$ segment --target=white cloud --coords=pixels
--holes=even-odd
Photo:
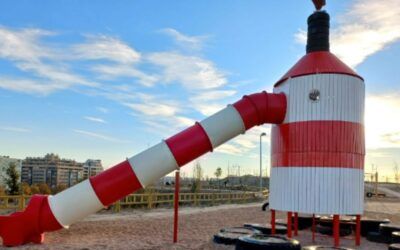
[[[225,107],[226,107],[226,104],[218,103],[214,103],[198,102],[194,102],[193,104],[193,108],[194,108],[199,112],[205,116],[209,116],[219,111]]]
[[[192,100],[197,101],[201,101],[220,100],[234,95],[238,92],[235,90],[212,90],[208,91],[204,91],[197,93],[196,94],[192,99]]]
[[[217,152],[234,155],[245,156],[253,155],[254,149],[259,149],[260,137],[260,133],[266,133],[267,135],[263,140],[262,142],[264,146],[270,144],[270,126],[266,125],[255,127],[248,131],[244,135],[240,135],[229,142],[219,147],[215,150]],[[258,156],[258,151],[257,154]]]
[[[223,154],[237,155],[241,155],[243,152],[240,148],[231,144],[227,143],[225,143],[214,150],[214,152],[225,153]]]
[[[367,95],[366,102],[365,124],[366,130],[366,142],[367,148],[400,147],[400,116],[398,114],[400,110],[400,93],[390,93],[392,94]]]
[[[0,31],[0,57],[9,59],[17,61],[37,61],[43,58],[51,58],[55,56],[54,52],[41,43],[41,39],[47,36],[54,35],[54,33],[49,31],[38,29],[23,29],[17,30],[7,29],[1,26]]]
[[[97,107],[96,109],[101,112],[105,114],[109,113],[109,109],[108,109],[104,107]]]
[[[30,73],[34,76],[23,78],[18,78],[6,76],[2,76],[1,80],[0,87],[15,91],[34,94],[43,94],[45,95],[57,90],[67,89],[79,85],[95,87],[98,84],[86,80],[82,77],[71,72],[65,65],[61,63],[66,53],[61,49],[54,45],[47,44],[42,41],[44,37],[56,34],[52,32],[38,29],[26,29],[16,30],[0,28],[0,57],[11,61],[23,72]]]
[[[211,61],[195,56],[189,56],[174,52],[159,52],[157,53],[150,53],[147,57],[147,61],[153,64],[161,67],[162,74],[161,72],[162,79],[159,79],[167,83],[176,82],[188,89],[207,89],[221,87],[228,83],[224,73],[217,69]]]
[[[111,142],[120,143],[127,143],[128,141],[121,140],[113,137],[108,136],[101,134],[88,131],[76,129],[72,130],[76,133],[80,134],[94,138],[95,138]]]
[[[51,93],[57,90],[60,90],[65,88],[65,86],[58,85],[53,83],[47,83],[37,80],[12,78],[8,78],[0,77],[0,88],[1,88],[14,91],[19,92],[30,94],[46,95]]]
[[[31,130],[26,128],[16,127],[4,126],[0,126],[0,130],[9,132],[26,133],[31,132]]]
[[[157,76],[151,74],[147,74],[142,71],[139,70],[132,65],[120,64],[116,64],[118,65],[96,65],[92,67],[91,68],[92,71],[101,74],[98,76],[102,79],[117,79],[123,77],[131,77],[139,79],[139,83],[144,86],[150,87],[154,85],[158,80]]]
[[[182,33],[172,28],[166,28],[161,30],[161,32],[173,38],[177,44],[185,48],[193,49],[197,50],[202,48],[204,42],[207,38],[207,36],[189,36]]]
[[[85,60],[106,60],[113,61],[119,63],[126,64],[130,63],[134,63],[139,62],[141,57],[139,52],[129,46],[120,40],[109,36],[101,35],[93,36],[95,35],[88,35],[86,43],[84,43],[72,46],[72,50],[74,54],[74,57],[79,58]]]
[[[85,116],[84,119],[86,119],[86,120],[98,123],[107,123],[104,119],[96,117],[90,116]]]
[[[148,116],[157,116],[168,117],[176,115],[179,110],[180,109],[176,106],[168,104],[158,103],[125,103],[125,105],[135,111]]]
[[[344,14],[338,17],[338,27],[332,29],[331,42],[332,51],[351,67],[355,67],[361,63],[369,56],[383,49],[389,45],[400,40],[400,0],[388,0],[383,2],[374,0],[356,0]],[[305,43],[306,39],[306,35],[304,31],[300,31],[295,36],[296,40]]]

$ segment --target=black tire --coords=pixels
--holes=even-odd
[[[367,192],[366,195],[366,197],[371,198],[373,195],[373,193],[371,192]]]
[[[400,250],[400,244],[391,244],[390,246],[389,244],[388,250]]]
[[[220,232],[214,235],[213,240],[216,243],[221,244],[225,244],[229,245],[234,244],[236,243],[239,237],[252,235],[252,234],[256,233],[260,233],[260,232],[251,228],[241,227],[235,227],[231,228],[224,228],[220,230]]]
[[[307,247],[303,247],[302,250],[355,250],[351,248],[340,247],[324,246],[305,246]]]
[[[277,219],[275,222],[276,225],[283,226],[287,228],[287,220],[285,219]],[[292,221],[292,229],[294,229],[294,218]]]
[[[379,232],[369,232],[366,237],[368,241],[379,243],[383,243],[388,244],[391,242],[391,238],[380,234]]]
[[[255,234],[251,236],[246,236],[240,237],[236,244],[236,250],[301,250],[301,245],[297,240],[289,239],[285,237],[281,236],[274,236],[262,234]]]
[[[361,218],[361,235],[365,237],[367,236],[369,232],[378,232],[379,230],[379,225],[382,224],[386,224],[390,223],[390,220],[386,219],[381,220],[377,219],[372,219],[365,217],[363,218]]]
[[[312,215],[303,214],[299,214],[298,217],[298,228],[299,230],[303,230],[311,227],[312,226],[312,222],[313,218]],[[315,219],[317,220],[317,216]]]
[[[400,232],[392,232],[391,237],[391,243],[400,243]]]
[[[393,232],[400,231],[400,225],[398,225],[389,223],[387,224],[380,224],[379,226],[379,230],[380,234],[385,235],[383,236],[391,237]]]
[[[348,230],[352,230],[355,224],[352,217],[346,216],[342,216],[344,217],[340,217],[340,229]],[[318,224],[325,227],[333,227],[333,219],[334,218],[325,216],[320,218]]]
[[[268,224],[244,224],[245,227],[250,227],[261,232],[262,234],[266,234],[269,235],[272,233],[272,229],[271,224],[267,223]],[[278,234],[286,234],[287,232],[287,227],[285,226],[275,224],[275,233]]]
[[[269,202],[265,202],[262,206],[262,211],[266,211],[268,206],[269,206]]]
[[[333,234],[333,228],[331,226],[327,226],[317,225],[316,227],[316,231],[319,233],[326,235],[328,235],[332,236]],[[342,237],[346,236],[351,235],[352,231],[351,229],[347,228],[340,228],[339,233],[340,236]]]

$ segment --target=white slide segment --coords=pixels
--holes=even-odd
[[[364,113],[365,85],[363,81],[357,77],[340,74],[315,74],[291,78],[287,80],[274,89],[274,93],[284,92],[287,97],[287,111],[285,119],[283,123],[298,122],[302,121],[319,120],[346,121],[364,124]],[[310,90],[317,90],[321,93],[318,101],[314,102],[309,99]]]
[[[363,170],[359,169],[328,167],[273,167],[271,170],[271,181],[270,185],[273,192],[270,193],[270,205],[271,209],[283,211],[296,211],[311,214],[315,213],[324,214],[332,214],[336,213],[349,215],[354,214],[363,214],[364,176]],[[320,193],[328,194],[320,197]],[[314,197],[319,197],[319,201]]]
[[[91,185],[88,179],[84,181],[70,188],[69,188],[54,196],[49,196],[49,204],[52,211],[54,215],[57,220],[64,228],[68,228],[71,224],[83,218],[100,210],[104,207],[98,198]],[[79,207],[79,209],[71,209],[71,205],[73,207]]]
[[[162,142],[132,157],[128,160],[142,187],[153,183],[161,177],[159,176],[164,176],[169,173],[179,168],[174,157],[165,141]]]
[[[228,105],[227,107],[200,122],[200,124],[206,132],[211,142],[213,149],[233,138],[240,134],[244,134],[246,130],[241,117],[237,111],[232,105]]]

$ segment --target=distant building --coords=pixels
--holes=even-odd
[[[80,181],[83,177],[83,164],[79,163],[74,160],[62,159],[57,155],[53,154],[48,154],[44,157],[29,157],[22,161],[22,168],[21,181],[27,183],[31,185],[33,184],[46,183],[50,187],[54,187],[62,185],[69,187],[75,184]]]
[[[102,160],[97,160],[89,159],[84,163],[83,164],[83,178],[86,179],[99,173],[103,171],[103,167],[101,161]]]
[[[23,162],[19,159],[13,158],[8,157],[10,156],[0,156],[0,185],[5,186],[5,182],[6,170],[10,164],[11,163],[15,163],[17,167],[17,171],[21,174],[21,162]]]

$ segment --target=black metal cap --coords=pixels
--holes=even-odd
[[[318,51],[329,51],[330,48],[329,39],[330,17],[328,13],[324,11],[316,11],[311,15],[307,18],[308,27],[308,31],[306,51],[308,53]]]

